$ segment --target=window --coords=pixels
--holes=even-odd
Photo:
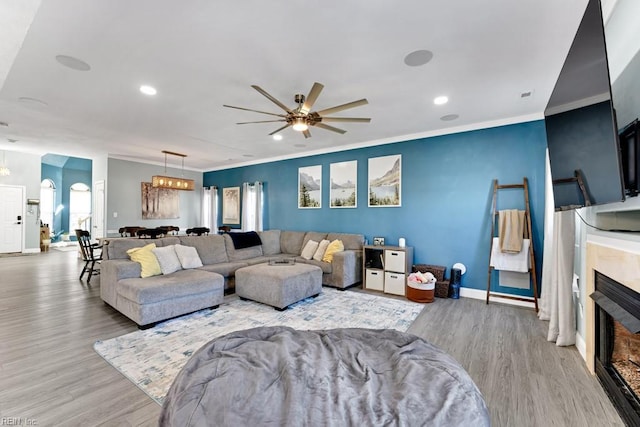
[[[50,229],[53,227],[55,199],[55,185],[53,181],[49,179],[45,179],[41,182],[40,199],[40,221],[44,224],[48,225]]]
[[[91,191],[88,186],[82,183],[76,183],[71,186],[70,192],[69,215],[69,228],[70,232],[76,229],[90,230],[91,204]]]

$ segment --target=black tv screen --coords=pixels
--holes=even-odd
[[[599,0],[590,0],[545,111],[545,122],[555,205],[556,210],[624,201],[624,193],[617,125],[612,102],[602,17]]]

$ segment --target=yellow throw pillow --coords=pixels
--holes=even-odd
[[[332,262],[334,254],[338,252],[340,252],[344,250],[344,246],[342,241],[336,239],[329,244],[322,259],[322,261],[327,262]]]
[[[128,250],[127,253],[132,261],[138,262],[141,266],[141,277],[143,278],[163,274],[156,256],[151,250],[157,247],[154,242],[143,247],[133,248]]]

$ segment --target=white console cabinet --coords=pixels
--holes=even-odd
[[[363,288],[380,291],[391,294],[404,296],[406,279],[411,270],[413,262],[413,247],[408,247],[364,245],[364,250],[363,263],[364,279]]]

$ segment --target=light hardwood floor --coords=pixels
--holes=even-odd
[[[100,277],[93,277],[91,286],[78,280],[81,264],[75,253],[52,250],[41,254],[0,259],[0,424],[6,425],[15,419],[40,426],[118,426],[157,425],[160,407],[95,353],[92,346],[96,340],[118,336],[138,329],[133,323],[103,303],[99,296]],[[538,321],[533,311],[469,299],[451,300],[436,299],[435,303],[428,304],[409,331],[434,343],[453,355],[468,371],[483,394],[490,410],[493,426],[619,426],[623,424],[595,378],[589,375],[583,362],[575,348],[560,348],[546,341],[546,323]]]

